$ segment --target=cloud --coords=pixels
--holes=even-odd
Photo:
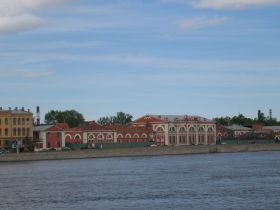
[[[269,6],[280,5],[280,1],[278,0],[199,0],[192,5],[197,8],[203,8],[222,9],[241,9],[243,8],[254,7]]]
[[[195,8],[201,8],[220,9],[242,9],[252,7],[256,7],[275,6],[280,5],[280,1],[278,0],[161,0],[161,2],[166,3],[185,4],[191,5]]]
[[[0,34],[7,34],[20,32],[38,28],[46,25],[46,22],[42,19],[33,15],[28,14],[24,14],[22,15],[15,16],[1,17],[0,15]]]
[[[71,2],[73,0],[62,0],[58,1],[54,0],[1,0],[0,5],[0,35],[5,34],[16,33],[30,30],[35,29],[42,27],[46,25],[46,21],[40,17],[35,14],[38,10],[56,6],[63,4],[67,2]]]
[[[197,29],[207,27],[220,25],[224,23],[229,19],[225,17],[217,17],[215,18],[201,18],[187,19],[183,20],[179,23],[179,27],[182,29],[186,30]]]
[[[32,79],[36,78],[45,77],[51,75],[52,73],[48,71],[34,70],[14,70],[16,69],[2,70],[0,68],[0,77],[19,77],[27,79]]]

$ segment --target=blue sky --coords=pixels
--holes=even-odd
[[[256,117],[259,108],[267,115],[271,107],[274,117],[280,118],[280,78],[280,0],[274,0],[111,0],[1,0],[0,7],[0,82],[1,106],[5,108],[19,106],[23,106],[34,110],[38,104],[41,108],[42,114],[52,109],[58,110],[75,109],[81,112],[87,120],[93,120],[105,115],[112,115],[119,111],[130,113],[136,118],[145,114],[178,114],[199,115],[210,118],[221,116],[232,116],[241,113],[248,117]]]

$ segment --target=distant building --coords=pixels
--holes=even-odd
[[[65,123],[61,123],[54,125],[46,125],[34,126],[33,133],[34,131],[34,140],[36,143],[36,150],[48,149],[53,148],[59,150],[64,147],[68,145],[75,144],[86,144],[93,145],[97,144],[120,143],[126,143],[147,142],[151,140],[153,134],[151,129],[147,128],[139,127],[135,127],[128,125],[104,126],[100,125],[93,121],[83,125],[75,128],[71,128]]]
[[[63,123],[55,125],[42,125],[34,126],[33,130],[34,140],[36,144],[36,150],[51,148],[60,148],[65,146],[65,130],[69,130],[69,126],[67,124]]]
[[[9,108],[8,110],[5,110],[0,107],[0,148],[9,147],[10,147],[13,141],[16,141],[18,144],[23,145],[23,141],[24,139],[28,139],[32,140],[33,136],[32,129],[33,131],[33,113],[31,113],[29,109],[26,111],[23,107],[20,109],[17,108],[13,109]]]
[[[229,139],[234,138],[234,130],[230,129],[225,126],[221,125],[217,125],[217,140],[221,141],[221,140],[225,139]]]
[[[246,136],[252,133],[254,131],[252,130],[254,129],[250,128],[244,126],[233,124],[234,125],[226,126],[224,127],[226,128],[233,132],[233,136],[234,138],[238,138],[244,136]]]
[[[137,127],[141,126],[143,127],[152,128],[154,135],[155,142],[160,145],[207,145],[216,144],[216,124],[214,121],[201,117],[197,116],[179,115],[146,115],[134,121],[132,125]]]

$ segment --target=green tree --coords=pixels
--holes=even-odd
[[[71,127],[75,127],[85,122],[83,115],[75,110],[70,110],[62,111],[52,110],[45,114],[45,123],[50,124],[62,123],[66,123]]]
[[[222,125],[226,126],[230,125],[231,118],[227,116],[228,117],[218,117],[214,118],[214,120],[218,125]]]
[[[129,114],[122,112],[117,112],[116,116],[112,116],[108,117],[109,116],[101,117],[97,122],[102,125],[124,125],[129,123],[133,121],[132,120],[133,116]]]

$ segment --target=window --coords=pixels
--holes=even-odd
[[[22,136],[25,136],[26,135],[26,131],[25,128],[22,128]]]
[[[18,128],[18,136],[21,136],[21,130],[22,129]]]
[[[1,117],[0,120],[0,126],[2,122],[2,121]]]
[[[175,127],[170,127],[169,131],[171,132],[175,132],[176,131]]]
[[[27,132],[26,136],[29,137],[30,130],[31,129],[27,128]]]
[[[5,118],[5,125],[8,125],[8,118]]]
[[[8,128],[6,128],[5,131],[5,136],[8,136]]]
[[[13,118],[13,125],[16,125],[16,118]]]
[[[25,125],[25,118],[22,118],[22,125]]]
[[[13,131],[13,136],[16,136],[16,128],[14,128]]]
[[[22,124],[21,123],[21,119],[19,117],[18,119],[18,125]]]
[[[2,136],[2,129],[0,127],[0,136]]]

